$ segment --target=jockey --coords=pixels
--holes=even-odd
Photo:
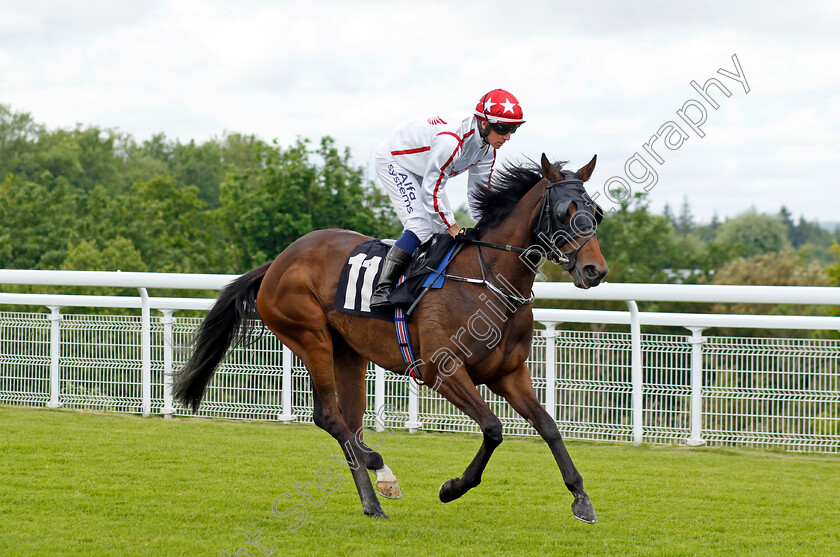
[[[376,170],[380,182],[389,196],[405,231],[387,253],[379,280],[371,297],[370,307],[380,309],[389,306],[388,296],[400,275],[405,271],[415,249],[432,234],[447,231],[454,236],[460,231],[444,188],[448,179],[469,170],[467,192],[470,203],[470,215],[476,220],[480,219],[472,203],[478,188],[488,188],[497,151],[524,121],[522,108],[514,95],[502,89],[495,89],[482,96],[472,114],[455,117],[435,117],[410,121],[394,130],[375,155]]]

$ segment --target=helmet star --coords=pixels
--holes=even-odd
[[[491,112],[493,104],[498,104],[499,103],[494,103],[492,99],[488,98],[485,100],[484,107],[484,111],[487,112]]]
[[[504,113],[509,112],[514,113],[514,110],[513,110],[516,105],[515,103],[511,103],[509,99],[506,97],[504,103],[498,103],[505,107],[504,108]]]

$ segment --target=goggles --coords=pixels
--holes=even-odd
[[[505,123],[500,122],[498,123],[491,123],[490,126],[497,134],[501,135],[505,135],[515,133],[521,124],[517,124]]]

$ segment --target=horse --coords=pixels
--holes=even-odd
[[[595,287],[609,271],[594,233],[603,212],[582,189],[595,167],[596,157],[576,172],[562,169],[565,162],[550,163],[544,153],[539,164],[506,165],[495,173],[492,187],[480,192],[475,201],[482,216],[446,270],[449,275],[473,280],[446,280],[442,288],[426,295],[416,306],[408,325],[413,353],[418,355],[422,380],[478,424],[483,437],[479,450],[461,476],[442,483],[438,499],[447,504],[479,485],[485,466],[502,440],[502,425],[475,387],[484,384],[507,401],[545,440],[574,499],[571,505],[574,517],[588,523],[596,523],[594,508],[553,419],[538,400],[525,362],[530,352],[533,330],[531,290],[542,256],[562,264],[578,288]],[[391,498],[401,497],[398,481],[379,453],[368,447],[360,436],[366,401],[365,373],[369,360],[392,372],[407,374],[392,325],[386,321],[337,311],[333,306],[341,268],[355,246],[370,238],[350,230],[317,230],[300,237],[270,262],[235,279],[222,291],[195,335],[193,354],[174,378],[173,395],[185,407],[197,411],[210,379],[231,346],[247,342],[253,310],[278,339],[298,356],[310,374],[313,390],[313,422],[337,440],[349,463],[363,461],[364,466],[349,466],[366,516],[386,518],[367,471],[375,472],[378,494]],[[483,328],[495,330],[492,337],[477,325],[480,314]]]

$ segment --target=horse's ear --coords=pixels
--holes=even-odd
[[[541,159],[541,168],[543,176],[551,182],[555,182],[561,180],[562,176],[557,170],[555,166],[551,164],[543,152]]]
[[[591,161],[586,165],[578,170],[576,173],[581,180],[581,181],[586,182],[591,176],[594,170],[596,163],[597,155],[594,155]]]

